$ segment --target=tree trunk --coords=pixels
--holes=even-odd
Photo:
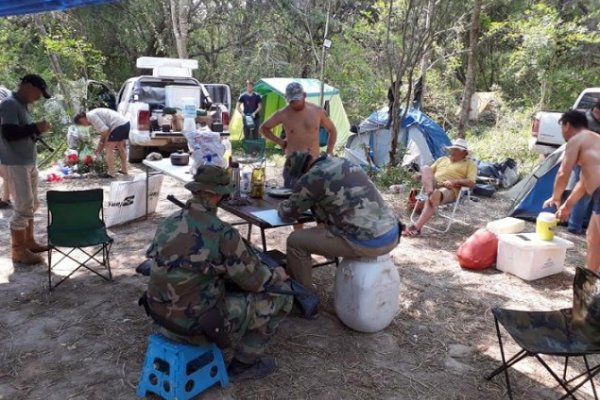
[[[69,114],[73,114],[75,112],[72,100],[68,90],[67,89],[64,82],[62,69],[60,65],[58,57],[54,54],[48,51],[48,55],[51,67],[58,82],[59,88],[63,96]],[[36,13],[34,16],[34,22],[41,35],[45,37],[49,36],[41,20]]]
[[[471,19],[471,23],[469,37],[469,46],[467,64],[467,70],[464,90],[461,104],[459,121],[457,135],[460,138],[464,138],[465,134],[465,130],[470,110],[471,99],[475,89],[475,71],[477,56],[479,29],[479,23],[481,7],[481,0],[474,0],[473,11]]]
[[[420,65],[420,72],[421,86],[420,99],[414,99],[419,101],[419,106],[424,95],[425,91],[426,73],[430,63],[431,53],[431,48],[428,48],[423,54],[421,58]],[[427,12],[425,24],[425,31],[428,32],[431,28],[431,21],[433,10],[434,4],[434,0],[428,0]]]
[[[189,0],[170,0],[170,10],[172,26],[175,39],[178,57],[182,59],[188,59],[188,54],[187,46],[188,44],[189,23],[188,21],[190,9],[190,4]]]

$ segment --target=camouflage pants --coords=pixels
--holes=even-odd
[[[234,357],[241,362],[251,364],[258,360],[264,352],[269,341],[276,331],[279,324],[292,308],[293,296],[265,293],[229,292],[225,296],[225,324],[228,330],[229,336],[234,346]],[[207,339],[203,336],[180,336],[161,327],[161,333],[174,340],[194,344],[208,344]]]

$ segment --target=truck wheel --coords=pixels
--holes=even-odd
[[[128,155],[128,159],[129,163],[138,163],[142,162],[142,161],[146,155],[146,148],[142,146],[138,146],[129,144]]]

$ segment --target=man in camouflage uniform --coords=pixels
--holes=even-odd
[[[278,212],[283,220],[294,220],[310,208],[319,225],[313,228],[295,231],[287,238],[287,269],[291,276],[307,288],[312,288],[312,269],[311,254],[319,254],[327,257],[374,258],[388,253],[398,244],[400,236],[399,222],[394,212],[383,199],[373,183],[362,169],[343,158],[322,156],[314,160],[308,152],[294,152],[287,158],[286,165],[296,182],[291,197],[280,204]]]
[[[193,181],[184,186],[193,193],[193,198],[188,201],[185,208],[170,215],[158,227],[153,241],[146,255],[153,260],[147,294],[147,303],[151,315],[164,328],[164,333],[173,339],[194,343],[206,343],[208,334],[198,334],[198,329],[206,329],[206,316],[218,310],[229,340],[235,344],[234,357],[228,368],[230,379],[235,380],[264,377],[276,368],[272,358],[263,356],[267,344],[281,321],[292,308],[292,296],[264,293],[266,286],[275,284],[289,290],[289,286],[283,282],[289,278],[282,267],[271,270],[262,263],[252,248],[248,246],[234,228],[217,217],[217,207],[224,195],[233,192],[229,177],[224,169],[214,166],[200,166]]]

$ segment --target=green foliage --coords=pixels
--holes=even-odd
[[[406,167],[400,166],[382,168],[379,172],[370,172],[369,174],[376,185],[382,190],[388,190],[389,186],[397,184],[403,184],[409,187],[416,185],[416,183],[412,178],[415,172]]]
[[[531,137],[531,125],[530,114],[528,110],[514,111],[510,110],[509,112],[502,112],[499,117],[496,125],[488,128],[476,127],[467,132],[467,140],[471,149],[470,155],[475,158],[489,162],[502,162],[508,158],[512,158],[517,162],[520,173],[523,174],[531,171],[539,162],[538,155],[528,150],[528,144]]]

